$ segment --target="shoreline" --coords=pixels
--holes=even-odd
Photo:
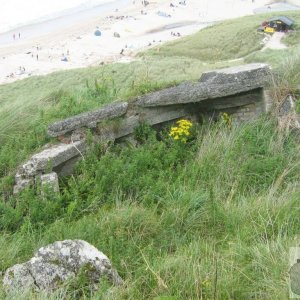
[[[116,2],[110,2],[98,5],[92,8],[85,9],[77,11],[70,10],[68,13],[46,20],[31,23],[27,25],[23,25],[2,33],[0,31],[0,47],[3,46],[13,45],[19,41],[17,36],[16,41],[13,40],[13,34],[17,35],[20,31],[22,34],[22,41],[27,39],[38,38],[44,35],[50,34],[58,30],[63,29],[74,26],[79,23],[83,22],[87,22],[91,18],[102,17],[109,12],[119,7],[123,8],[131,2],[131,0],[119,0]]]
[[[254,9],[269,2],[265,0],[259,5],[249,0],[240,1],[232,0],[223,1],[217,0],[213,3],[208,0],[200,6],[198,0],[186,0],[186,5],[180,4],[178,0],[171,4],[170,0],[159,0],[152,2],[146,7],[142,5],[140,1],[126,0],[122,0],[118,2],[101,5],[102,12],[89,10],[84,12],[85,16],[80,12],[70,17],[61,17],[58,23],[56,19],[39,24],[31,25],[28,31],[32,30],[32,36],[21,33],[21,39],[14,41],[5,44],[0,45],[0,84],[8,83],[35,75],[43,75],[57,71],[98,65],[110,62],[128,62],[132,60],[137,52],[159,45],[165,42],[175,40],[183,36],[192,34],[208,26],[217,21],[253,14]],[[101,36],[95,36],[94,32],[98,27],[101,32]],[[123,7],[116,7],[117,3],[123,3]],[[71,22],[68,26],[65,22]],[[174,30],[176,35],[172,35]]]

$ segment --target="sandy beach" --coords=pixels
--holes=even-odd
[[[205,0],[201,1],[197,0],[176,1],[164,0],[151,1],[147,6],[143,5],[141,0],[129,1],[123,0],[117,4],[110,4],[98,11],[93,10],[78,13],[77,15],[66,18],[62,18],[18,29],[12,32],[0,34],[0,84],[11,82],[25,78],[29,76],[47,74],[55,71],[97,65],[110,62],[128,62],[132,60],[137,52],[193,33],[217,21],[252,14],[254,10],[271,2],[264,0],[257,1],[247,0]],[[101,36],[94,35],[96,30],[100,30]]]

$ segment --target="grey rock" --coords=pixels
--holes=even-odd
[[[57,193],[59,192],[59,185],[57,173],[53,172],[46,174],[40,176],[41,182],[41,188],[42,194],[47,190],[51,190],[52,192]]]
[[[85,150],[85,145],[84,141],[79,141],[69,144],[60,144],[53,146],[38,153],[32,156],[31,159],[22,165],[22,172],[27,176],[34,176],[41,172],[50,171],[55,167],[79,155]]]
[[[186,82],[180,85],[145,95],[137,98],[136,105],[143,107],[148,107],[196,103],[208,99],[212,99],[224,97],[250,91],[255,89],[265,87],[267,79],[270,73],[269,66],[262,64],[250,64],[250,65],[228,68],[203,74],[199,82],[191,83],[193,82]]]
[[[295,295],[295,297],[290,297],[296,299],[299,294],[300,296],[300,280],[299,282],[300,274],[300,260],[298,259],[296,263],[291,267],[289,272],[290,274],[290,284],[291,290]]]
[[[13,193],[14,195],[18,194],[26,188],[32,186],[34,183],[34,179],[32,178],[28,179],[19,179],[16,183],[13,189]]]
[[[209,99],[201,101],[198,105],[198,106],[201,110],[202,111],[219,110],[223,110],[228,108],[232,108],[236,107],[236,108],[253,103],[257,103],[257,105],[259,105],[258,103],[260,103],[264,101],[264,94],[261,89],[258,89],[244,93],[239,94],[237,95],[229,96],[221,98],[217,98],[212,101]]]
[[[10,268],[6,270],[3,280],[3,284],[5,287],[9,287],[10,290],[18,290],[21,288],[25,290],[35,286],[34,285],[34,279],[31,274],[29,269],[27,263],[23,263],[25,264],[17,264]]]
[[[296,108],[296,102],[293,96],[292,95],[288,95],[282,102],[279,106],[278,109],[278,118],[279,126],[282,130],[284,128],[288,133],[290,129],[294,132],[299,136],[300,124],[300,117],[297,113]]]
[[[114,103],[106,106],[97,110],[80,114],[76,116],[68,118],[64,120],[56,122],[48,127],[48,135],[52,137],[56,137],[75,130],[82,127],[95,128],[98,122],[115,118],[121,116],[125,114],[127,110],[128,104],[126,101],[121,103]]]
[[[264,81],[270,76],[270,69],[267,64],[253,63],[254,64],[249,64],[237,66],[206,72],[201,75],[199,82],[204,82],[214,84],[224,84],[228,83],[237,82],[249,85],[249,80],[251,80],[250,84],[253,85],[263,86]]]
[[[53,168],[53,172],[54,170],[58,175],[59,177],[64,176],[68,176],[72,174],[73,174],[74,169],[78,161],[80,161],[82,158],[83,157],[79,155],[75,157],[68,160],[57,166]]]
[[[279,111],[278,114],[280,117],[291,114],[295,114],[296,112],[296,105],[295,101],[291,95],[288,95],[282,102],[279,107]]]
[[[27,290],[31,288],[38,291],[43,290],[49,291],[57,289],[63,283],[67,280],[76,276],[82,267],[86,267],[86,273],[91,283],[97,285],[103,276],[107,277],[110,282],[115,285],[122,285],[123,281],[116,271],[112,267],[110,260],[104,254],[88,243],[82,240],[67,240],[56,242],[45,247],[40,248],[34,256],[27,262],[16,265],[6,270],[3,281],[4,287],[8,290]]]
[[[176,105],[172,106],[163,106],[144,108],[139,112],[139,118],[141,122],[145,122],[150,125],[154,125],[163,123],[177,119],[191,114],[192,113],[190,109],[189,110],[189,105]]]

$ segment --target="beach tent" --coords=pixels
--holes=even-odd
[[[95,36],[101,36],[101,31],[97,29],[94,33]]]

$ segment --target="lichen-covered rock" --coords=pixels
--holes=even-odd
[[[88,243],[82,240],[67,240],[63,241],[59,241],[39,249],[35,255],[29,261],[22,264],[18,264],[8,269],[5,273],[3,284],[7,290],[25,290],[29,289],[50,291],[57,288],[68,279],[73,278],[77,275],[82,268],[86,267],[86,273],[91,283],[96,284],[100,281],[102,276],[107,277],[110,282],[115,285],[121,285],[123,282],[117,271],[113,269],[110,260],[104,254]]]
[[[24,264],[17,264],[7,270],[4,277],[3,281],[3,285],[7,287],[11,290],[17,290],[20,288],[25,289],[25,290],[34,286],[35,285],[34,280],[27,265],[27,263],[22,263]]]

